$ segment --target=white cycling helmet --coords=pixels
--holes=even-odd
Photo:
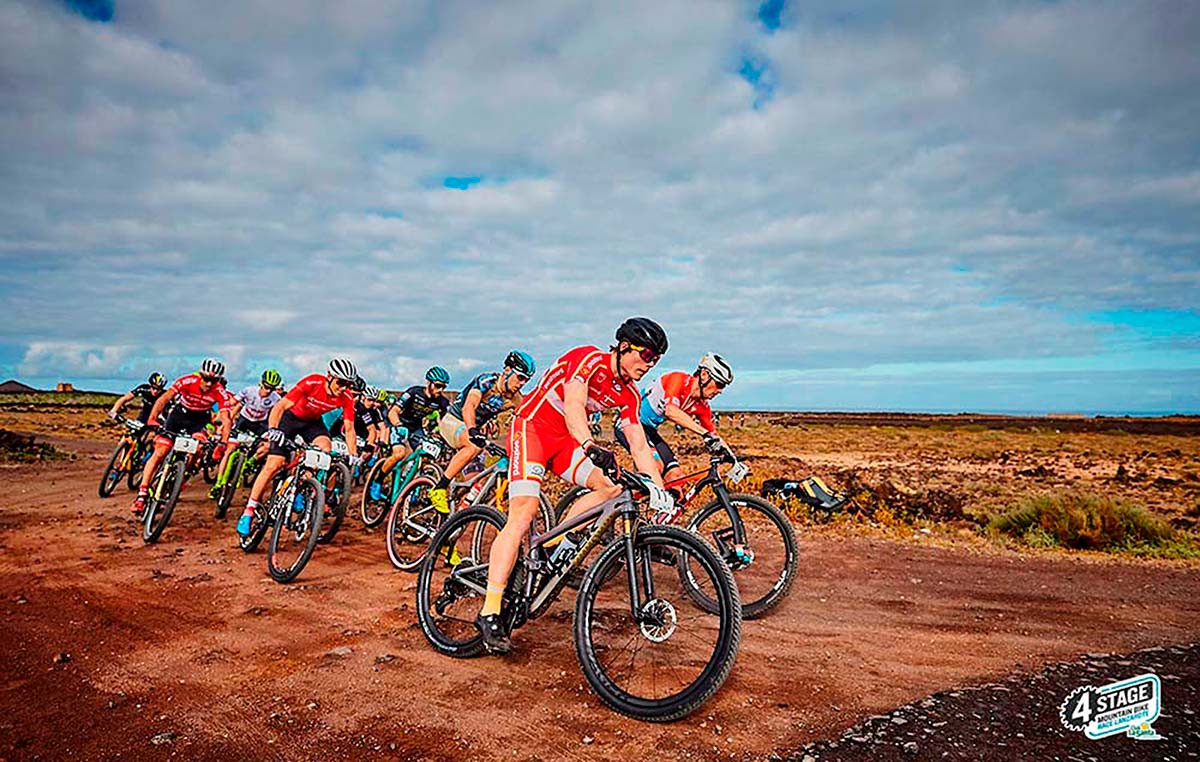
[[[367,385],[363,392],[363,398],[366,400],[377,400],[379,393],[379,388],[369,385]]]
[[[708,371],[712,379],[723,387],[733,382],[733,372],[731,366],[719,355],[711,352],[705,354],[700,360],[698,364],[698,370],[703,369]]]
[[[224,364],[220,361],[214,358],[205,358],[200,365],[200,373],[204,375],[219,376],[223,376],[226,369]]]
[[[328,365],[328,374],[335,378],[351,383],[355,380],[358,375],[353,362],[346,358],[333,358]]]

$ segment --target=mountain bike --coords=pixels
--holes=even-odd
[[[169,522],[184,483],[199,470],[197,456],[201,449],[201,441],[191,435],[160,430],[160,435],[173,439],[171,449],[158,465],[151,478],[142,516],[144,542],[148,544],[157,542]]]
[[[654,523],[680,523],[709,540],[734,573],[743,601],[743,614],[748,619],[760,617],[779,604],[788,594],[798,572],[799,544],[794,528],[784,511],[758,496],[728,491],[725,481],[738,485],[749,473],[749,468],[726,449],[711,456],[708,468],[688,474],[666,483],[665,487],[680,493],[674,515],[653,518]],[[689,566],[680,565],[680,575],[698,604],[711,610],[714,603],[699,589],[689,582]],[[560,521],[571,503],[587,490],[575,486],[556,503],[555,514]],[[713,498],[683,519],[686,510],[705,487],[711,488]],[[723,479],[717,467],[724,464],[732,464]]]
[[[428,492],[437,484],[435,479],[422,475],[413,479],[402,489],[388,512],[386,524],[386,543],[389,559],[396,568],[405,571],[416,571],[436,531],[449,514],[438,513],[428,498]],[[488,441],[483,453],[497,459],[490,465],[485,465],[480,469],[460,479],[452,480],[447,490],[451,511],[461,510],[473,505],[490,505],[502,514],[506,512],[502,499],[507,485],[508,459],[506,449]],[[539,494],[540,509],[534,527],[540,532],[546,531],[554,524],[552,507],[544,496]]]
[[[438,466],[439,459],[446,461],[451,454],[450,449],[439,437],[428,435],[419,438],[412,452],[396,464],[388,474],[382,474],[384,458],[380,459],[370,471],[365,481],[361,503],[361,517],[365,526],[372,528],[381,524],[401,492],[417,474],[422,474],[436,481],[440,478],[442,468]]]
[[[121,436],[102,474],[98,491],[99,497],[106,498],[111,496],[117,485],[124,478],[132,489],[134,479],[134,470],[140,471],[140,466],[144,464],[152,448],[146,447],[142,434],[145,425],[139,421],[118,416],[115,420],[127,429]]]
[[[588,683],[604,703],[619,712],[644,721],[672,721],[693,712],[720,688],[733,666],[740,642],[742,621],[740,597],[730,569],[703,537],[675,526],[649,526],[641,518],[635,494],[650,493],[650,504],[665,508],[666,492],[625,471],[610,475],[623,489],[620,495],[541,535],[531,527],[505,589],[501,619],[507,633],[544,614],[563,588],[566,579],[608,535],[612,538],[589,568],[577,594],[573,629],[576,655]],[[440,527],[418,572],[417,617],[428,641],[439,652],[459,658],[478,656],[485,648],[473,621],[486,593],[488,564],[486,556],[506,517],[489,507],[477,506],[454,514]],[[696,580],[716,604],[714,614],[693,606],[676,567],[686,559],[696,568]]]
[[[255,455],[261,438],[245,431],[237,431],[230,440],[233,447],[218,474],[214,486],[216,504],[214,514],[217,519],[224,518],[240,486],[250,486],[261,467],[262,461]]]
[[[266,565],[270,576],[281,584],[294,581],[310,559],[319,537],[325,502],[322,479],[332,463],[331,455],[318,448],[299,444],[290,444],[287,463],[275,473],[267,498],[254,511],[250,534],[239,539],[240,547],[247,553],[254,552],[271,529]]]

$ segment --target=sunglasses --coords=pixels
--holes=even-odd
[[[330,386],[336,385],[340,388],[350,388],[352,385],[352,383],[338,378],[330,378]]]
[[[659,361],[660,355],[652,349],[632,344],[628,346],[632,351],[636,352],[641,359],[645,362],[652,365]]]
[[[442,383],[435,382],[430,384],[430,388],[439,391],[446,389],[446,384]]]
[[[519,373],[515,373],[516,378],[523,384],[529,381],[531,377],[529,375],[517,372]]]
[[[200,380],[209,383],[215,383],[219,378],[219,376],[212,375],[200,374]]]

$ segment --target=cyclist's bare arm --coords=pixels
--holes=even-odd
[[[157,399],[152,408],[147,421],[151,424],[159,420],[162,413],[169,402],[175,398],[178,394],[177,390],[173,388],[169,388]]]
[[[625,427],[623,431],[629,444],[630,453],[639,471],[650,476],[658,486],[663,486],[662,476],[659,465],[653,457],[654,453],[646,439],[644,428],[639,425],[630,425]]]
[[[229,410],[218,410],[218,429],[220,438],[222,442],[228,443],[231,432],[233,418]]]
[[[468,394],[464,402],[462,410],[463,414],[463,423],[470,429],[475,428],[476,424],[475,420],[477,407],[482,398],[482,393],[477,389],[472,389]]]
[[[272,407],[268,415],[268,427],[277,429],[282,418],[283,413],[293,407],[294,401],[285,397]]]
[[[120,413],[121,409],[135,397],[131,392],[127,392],[120,397],[114,404],[110,411],[110,415],[115,416]]]
[[[231,420],[237,420],[238,417],[244,405],[240,400],[235,400],[229,411],[229,413]]]
[[[699,421],[673,403],[668,403],[664,410],[664,415],[666,419],[680,426],[689,431],[702,436],[708,432]]]

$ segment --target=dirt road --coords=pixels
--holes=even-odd
[[[1117,652],[1200,641],[1200,572],[1187,567],[1046,556],[995,555],[906,543],[801,535],[803,573],[788,600],[764,620],[747,622],[737,666],[720,693],[697,714],[661,727],[627,720],[605,709],[586,689],[570,643],[570,601],[516,634],[517,650],[510,657],[455,661],[432,652],[414,621],[412,578],[389,568],[380,536],[351,521],[332,547],[321,547],[298,582],[283,588],[267,578],[262,553],[248,557],[238,549],[231,522],[215,522],[201,483],[191,484],[160,544],[144,547],[123,495],[103,501],[94,492],[107,442],[73,440],[74,462],[0,467],[8,486],[0,503],[0,759],[327,759],[345,758],[484,759],[712,758],[757,759],[788,754],[817,739],[834,738],[860,721],[938,691],[992,681],[1093,652]],[[985,745],[974,758],[1009,758]],[[1084,757],[1097,751],[1081,738]]]

